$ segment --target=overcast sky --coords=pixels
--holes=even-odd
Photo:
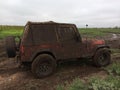
[[[73,23],[77,24],[78,27],[85,27],[85,24],[88,24],[90,28],[91,27],[111,27],[120,26],[120,0],[0,0],[0,24],[4,25],[25,25],[27,21],[53,21],[60,22]]]

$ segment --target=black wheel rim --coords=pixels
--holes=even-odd
[[[39,64],[38,69],[36,71],[37,74],[41,76],[42,74],[42,76],[45,75],[43,76],[48,75],[52,72],[52,68],[50,64],[51,63],[46,62],[42,62],[44,63]]]

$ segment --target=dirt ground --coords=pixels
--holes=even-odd
[[[107,76],[107,72],[106,72],[101,68],[97,68],[93,66],[89,60],[79,60],[67,62],[62,63],[58,65],[56,72],[52,75],[48,77],[41,79],[36,79],[32,74],[30,69],[27,69],[19,68],[19,64],[18,63],[17,64],[15,59],[8,59],[6,53],[5,54],[4,41],[2,40],[0,40],[0,90],[55,90],[56,86],[61,84],[65,84],[65,82],[67,82],[71,81],[75,78],[79,77],[80,78],[84,81],[88,80],[89,77],[96,76],[100,76],[101,78],[105,78],[103,77]],[[120,59],[120,55],[114,55],[116,56],[112,56],[112,60],[118,60]]]

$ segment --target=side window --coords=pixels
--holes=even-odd
[[[41,24],[39,25],[32,25],[31,29],[32,27],[33,38],[33,42],[36,44],[38,44],[46,42],[55,42],[56,40],[56,36],[55,29],[56,29],[54,25],[51,25]]]
[[[74,28],[73,27],[69,27],[63,26],[65,27],[59,27],[58,32],[60,41],[74,41],[75,33]]]

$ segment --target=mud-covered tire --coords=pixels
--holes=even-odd
[[[16,56],[16,48],[15,37],[13,36],[9,36],[5,38],[5,46],[7,54],[9,58],[12,58]]]
[[[42,78],[50,75],[53,74],[54,70],[55,72],[56,66],[56,60],[50,55],[46,54],[42,54],[38,56],[37,56],[33,62],[32,65],[31,70],[32,68],[32,73],[33,73],[35,77],[40,78]]]
[[[97,50],[97,51],[94,56],[93,58],[93,62],[95,66],[100,67],[109,65],[111,61],[111,57],[110,50],[106,48],[101,49]]]

